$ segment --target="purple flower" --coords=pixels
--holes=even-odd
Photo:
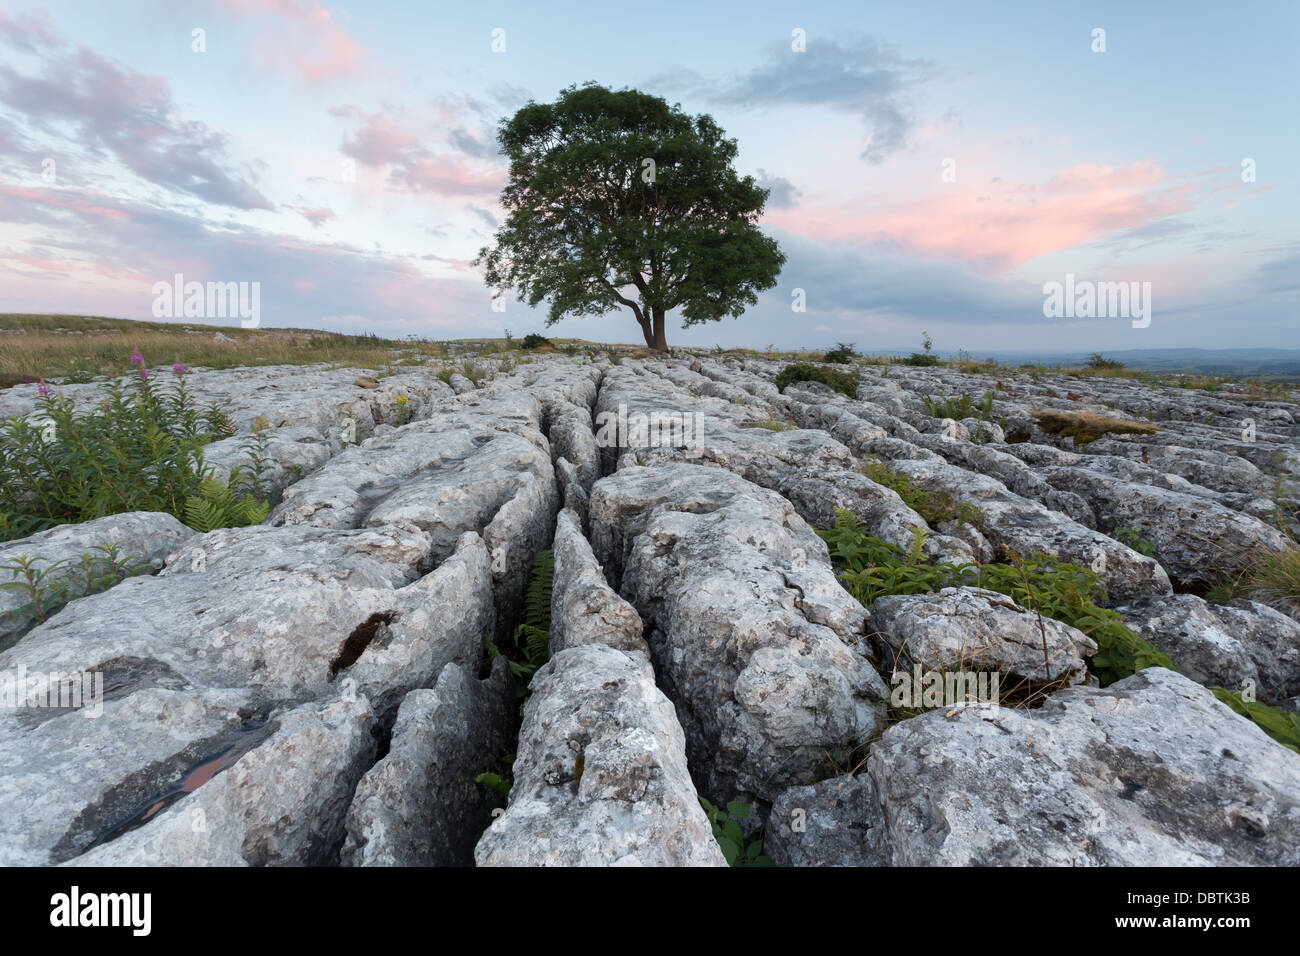
[[[183,376],[186,372],[186,366],[182,363],[177,362],[172,367],[173,374],[178,377]]]
[[[144,366],[144,358],[141,352],[138,350],[131,355],[130,362],[132,366],[139,365],[142,367]]]
[[[44,397],[51,394],[51,389],[49,385],[45,383],[42,378],[38,387],[38,392],[39,396]]]
[[[149,376],[147,368],[141,366],[140,372],[140,376],[143,381],[147,381]]]

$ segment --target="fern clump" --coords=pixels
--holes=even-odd
[[[266,518],[269,511],[269,502],[264,500],[259,501],[250,494],[239,495],[234,488],[215,478],[207,478],[200,482],[197,494],[187,497],[185,508],[185,524],[201,534],[223,527],[243,527],[259,524]]]
[[[923,554],[924,531],[919,533],[908,553],[867,533],[855,516],[840,508],[834,528],[818,532],[826,541],[843,585],[866,607],[885,595],[934,593],[947,587],[980,587],[1006,594],[1021,605],[1081,630],[1098,644],[1098,651],[1088,662],[1091,673],[1105,686],[1151,665],[1175,669],[1170,658],[1134,633],[1117,612],[1099,606],[1107,597],[1094,571],[1041,555],[1005,563],[972,564],[926,563]]]
[[[922,488],[906,475],[877,460],[871,460],[862,465],[860,471],[875,482],[896,492],[907,505],[933,526],[949,521],[981,527],[984,519],[983,512],[973,503],[959,501],[947,491],[930,491]]]
[[[946,587],[980,587],[1006,594],[1022,606],[1081,630],[1098,644],[1098,650],[1088,661],[1089,671],[1104,687],[1148,667],[1158,666],[1177,671],[1171,659],[1132,631],[1117,612],[1098,606],[1107,596],[1093,571],[1041,555],[1000,564],[926,564],[923,555],[924,532],[920,530],[908,552],[868,534],[854,514],[838,508],[835,527],[817,532],[825,539],[842,584],[866,607],[885,595],[934,593]],[[1240,692],[1213,686],[1214,695],[1235,712],[1251,720],[1276,741],[1300,753],[1300,715],[1242,697]]]
[[[549,634],[551,623],[550,613],[554,571],[554,552],[548,549],[538,552],[533,563],[526,588],[522,621],[518,624],[507,645],[500,647],[490,640],[485,641],[489,659],[502,655],[506,658],[515,677],[521,713],[528,696],[528,687],[534,674],[549,659]]]

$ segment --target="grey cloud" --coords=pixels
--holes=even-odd
[[[43,74],[31,75],[20,73],[10,64],[0,64],[0,101],[10,110],[23,115],[28,126],[51,137],[65,137],[69,144],[54,153],[110,156],[138,176],[157,185],[213,203],[243,209],[273,209],[272,205],[251,182],[229,169],[228,138],[200,122],[186,120],[177,116],[168,84],[162,79],[122,69],[84,46],[71,54],[46,57]]]
[[[905,147],[913,123],[906,94],[935,75],[937,67],[926,59],[901,57],[894,46],[873,36],[841,41],[810,36],[806,52],[796,54],[785,41],[774,43],[766,52],[764,62],[742,74],[721,80],[707,80],[691,70],[665,74],[655,79],[666,88],[690,89],[693,95],[718,104],[754,108],[788,105],[824,106],[861,115],[871,127],[871,134],[860,157],[874,164]]]
[[[797,205],[797,200],[801,193],[790,180],[783,177],[768,174],[765,170],[760,168],[756,177],[758,185],[770,191],[767,205],[772,208],[792,208]]]

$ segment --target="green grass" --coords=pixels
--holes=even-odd
[[[982,422],[992,415],[994,396],[993,391],[986,391],[981,400],[977,401],[964,392],[959,396],[943,399],[937,399],[928,395],[923,396],[923,401],[930,417],[958,420],[978,417]]]

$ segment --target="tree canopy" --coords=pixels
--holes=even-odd
[[[692,117],[656,95],[589,85],[564,89],[555,103],[528,103],[501,124],[497,140],[510,162],[509,179],[500,199],[508,214],[491,247],[482,249],[475,263],[484,265],[487,284],[503,291],[512,288],[532,306],[548,302],[548,326],[567,316],[598,316],[623,307],[632,311],[650,348],[666,349],[665,315],[680,307],[684,327],[740,314],[757,302],[757,293],[774,286],[786,256],[756,225],[769,193],[750,176],[740,177],[732,167],[738,147],[707,113]]]

